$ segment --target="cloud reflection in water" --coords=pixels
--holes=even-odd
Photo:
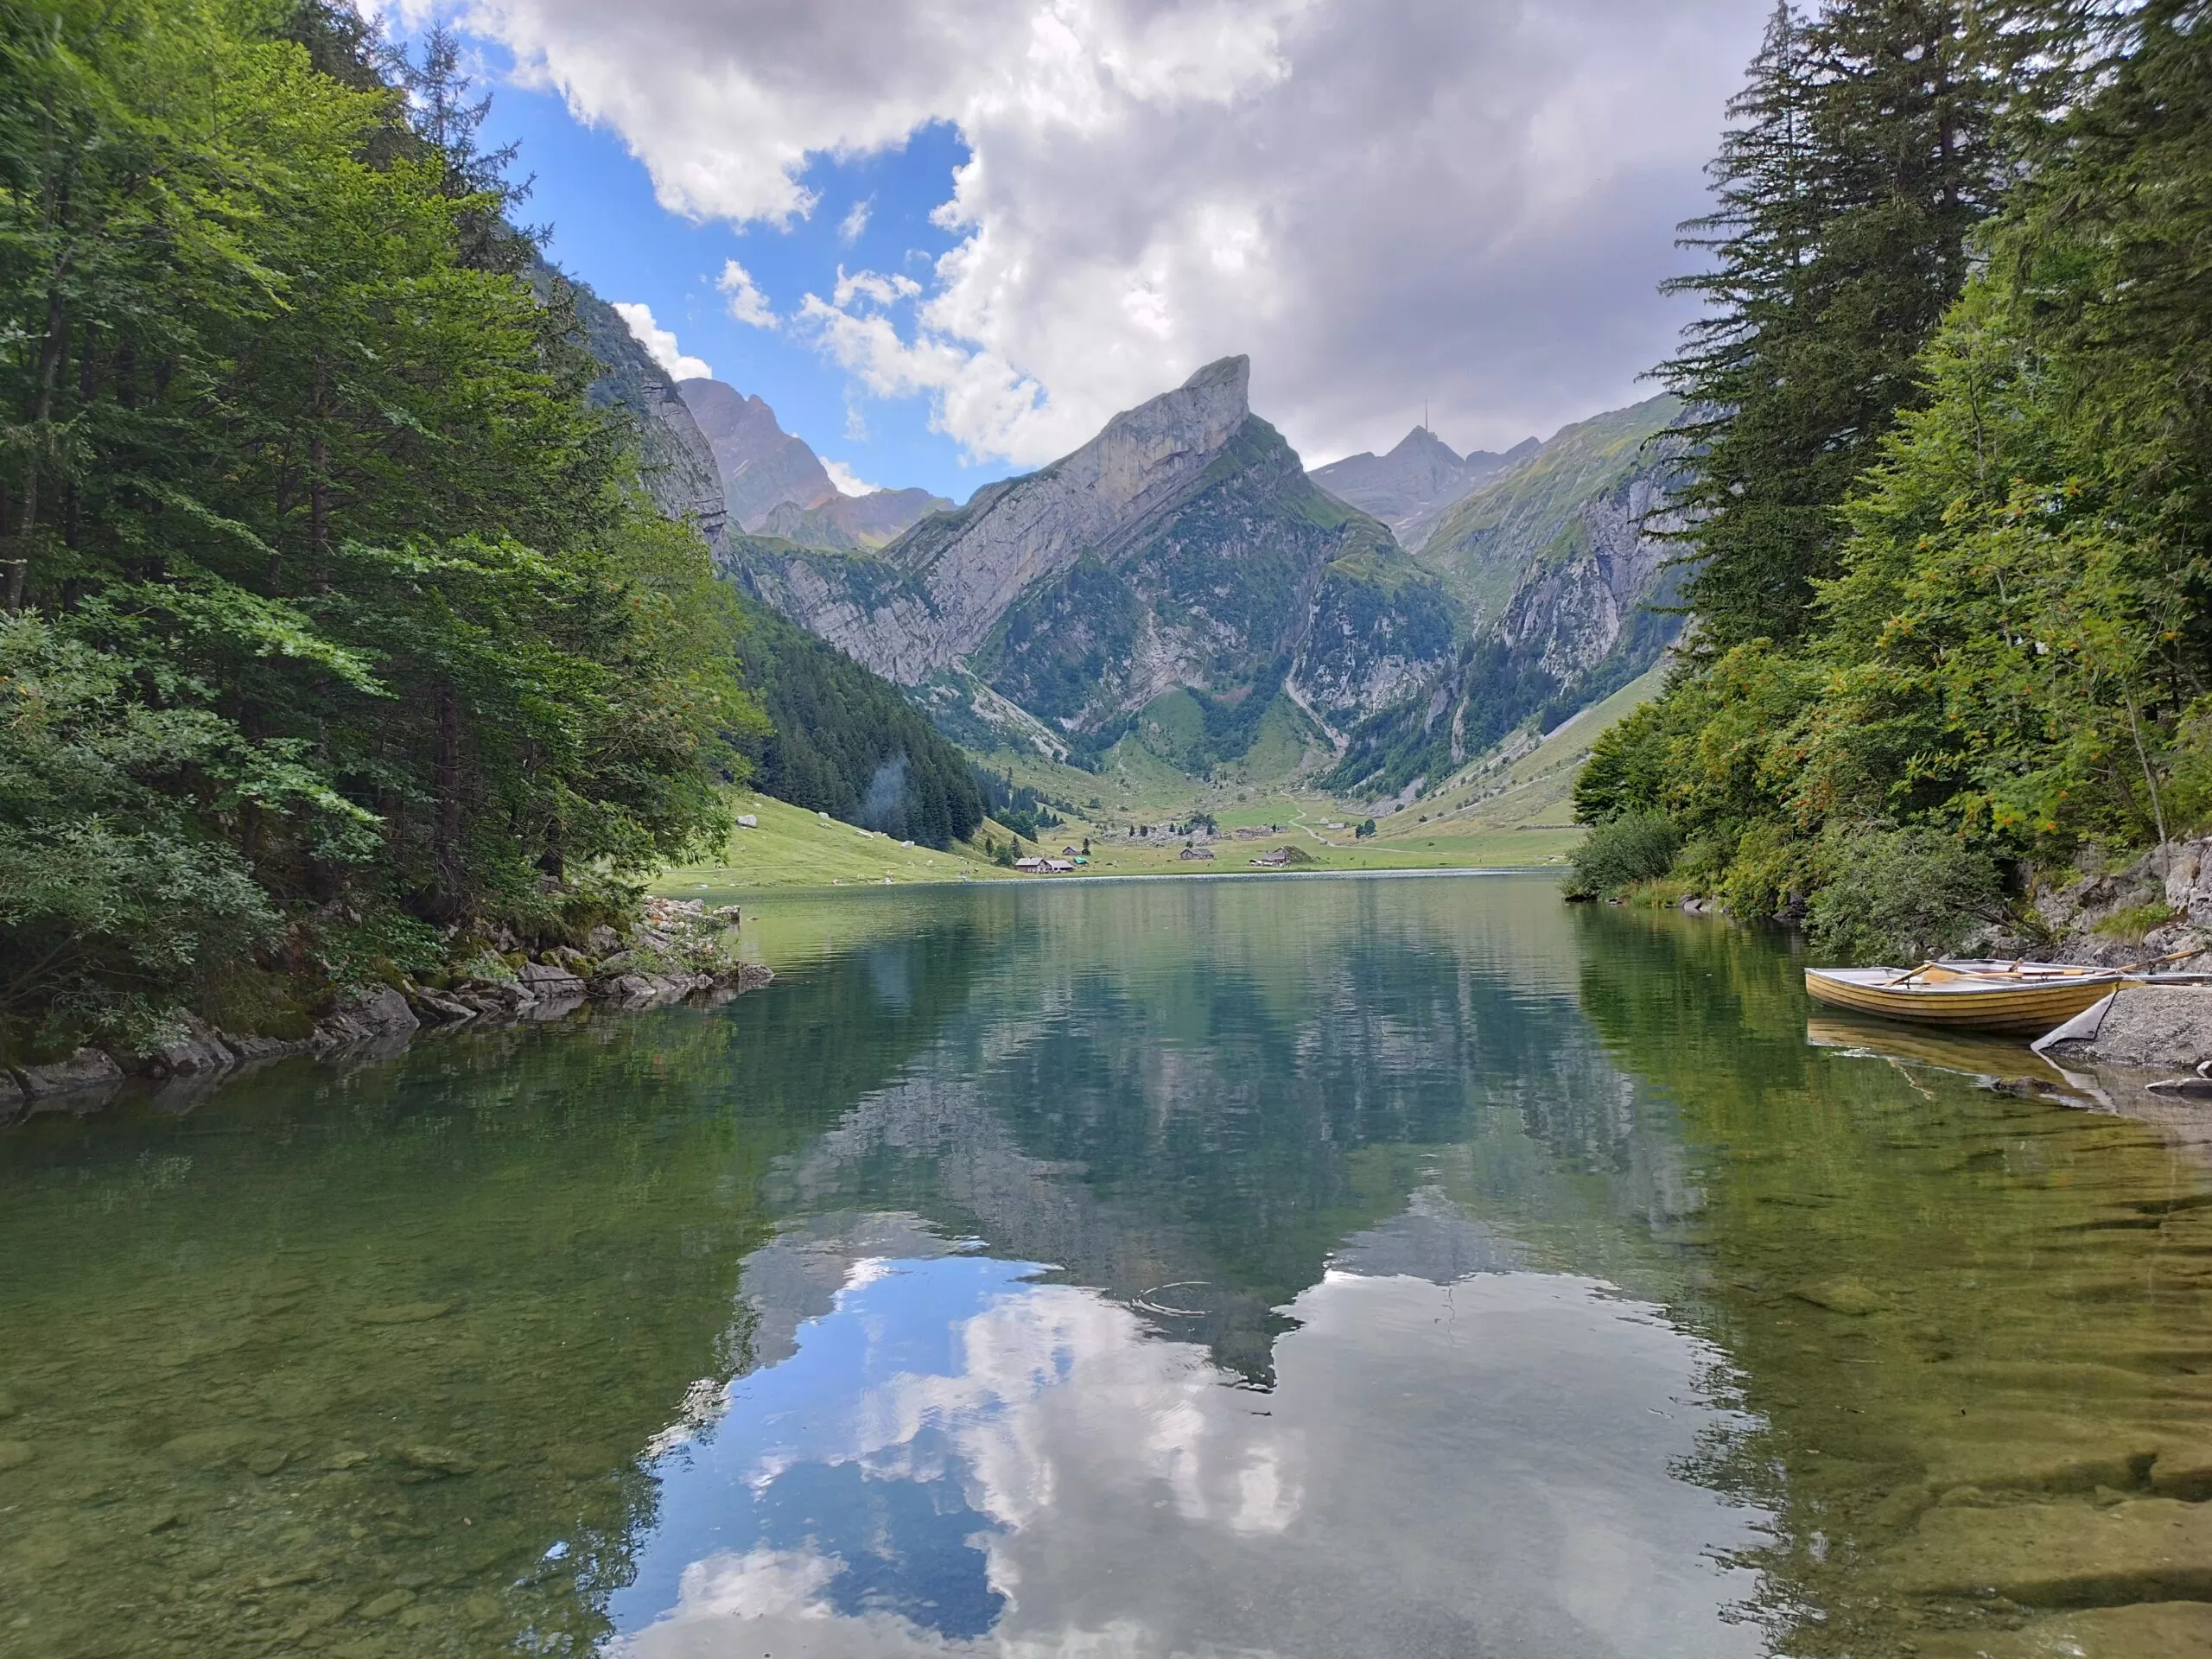
[[[1757,1625],[1728,1617],[1757,1592],[1753,1576],[1716,1558],[1751,1542],[1760,1518],[1669,1472],[1725,1415],[1699,1393],[1715,1352],[1594,1281],[1506,1268],[1446,1282],[1385,1269],[1372,1248],[1297,1298],[1270,1393],[1243,1386],[1196,1344],[1159,1336],[1128,1307],[1090,1288],[1046,1281],[1035,1266],[970,1255],[851,1258],[829,1307],[797,1324],[788,1356],[730,1384],[716,1421],[668,1437],[653,1467],[663,1497],[634,1583],[614,1598],[620,1659],[715,1655],[1752,1655],[1763,1649]]]

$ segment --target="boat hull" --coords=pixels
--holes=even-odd
[[[2103,1000],[2120,982],[2120,976],[2095,975],[2034,983],[1963,984],[1955,980],[1941,985],[1886,984],[1819,969],[1807,969],[1805,984],[1809,995],[1827,1006],[1918,1025],[2029,1037],[2040,1036]]]

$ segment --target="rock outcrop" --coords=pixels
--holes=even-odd
[[[550,297],[558,288],[574,307],[588,348],[605,371],[588,392],[594,405],[624,409],[632,416],[639,452],[639,480],[654,505],[668,516],[696,523],[717,556],[726,556],[728,514],[713,452],[671,376],[652,358],[618,314],[587,286],[540,262],[533,279],[540,293]]]
[[[2212,986],[2145,984],[2124,986],[2105,1007],[2083,1018],[2080,1034],[2054,1035],[2038,1051],[2060,1062],[2082,1061],[2119,1065],[2156,1067],[2189,1075],[2191,1081],[2200,1081],[2196,1068],[2212,1064]]]
[[[873,557],[823,556],[783,543],[753,542],[737,549],[733,565],[755,593],[875,671],[909,688],[955,682],[969,713],[990,722],[995,697],[1064,739],[1109,741],[1156,699],[1182,689],[1205,694],[1225,726],[1252,697],[1255,711],[1281,695],[1325,724],[1358,720],[1449,659],[1453,639],[1440,588],[1404,555],[1382,525],[1314,486],[1288,445],[1248,407],[1249,360],[1237,356],[1205,366],[1176,389],[1116,416],[1090,443],[1036,473],[985,487],[961,510],[929,516]]]
[[[23,1095],[35,1097],[99,1087],[120,1082],[126,1074],[113,1058],[99,1049],[85,1047],[61,1059],[41,1065],[28,1065],[12,1068],[13,1080]]]
[[[405,1046],[422,1028],[496,1026],[563,1017],[591,1001],[630,1012],[703,992],[732,995],[763,988],[775,977],[764,964],[736,961],[722,946],[727,930],[735,925],[736,909],[711,910],[694,901],[649,899],[628,942],[602,928],[593,941],[607,953],[598,958],[563,946],[499,965],[499,977],[466,975],[433,987],[404,978],[396,985],[373,984],[350,992],[302,1035],[281,1036],[222,1032],[191,1014],[181,1014],[162,1040],[139,1052],[86,1047],[57,1061],[0,1069],[0,1122],[24,1105],[51,1096],[67,1103],[102,1099],[135,1075],[179,1088],[214,1079],[240,1065],[284,1058],[390,1052]]]
[[[2094,863],[2065,879],[2044,881],[2035,906],[2050,944],[2036,952],[2059,959],[2113,966],[2133,966],[2170,957],[2195,969],[2212,965],[2212,836],[2164,843],[2124,865],[2107,867]],[[2007,950],[2025,944],[2006,941]]]

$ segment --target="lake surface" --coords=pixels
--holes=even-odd
[[[0,1131],[0,1654],[821,1656],[1611,1656],[2198,1654],[2212,1633],[2212,1176],[2189,1135],[1940,1069],[2031,1070],[2019,1050],[1923,1051],[1815,1024],[1784,940],[1704,920],[1564,905],[1541,878],[1067,883],[764,899],[746,932],[783,977],[725,1005],[423,1041],[397,1058],[274,1068],[219,1087],[33,1116]]]

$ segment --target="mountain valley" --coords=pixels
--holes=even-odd
[[[1678,406],[1660,397],[1496,453],[1460,454],[1421,427],[1385,455],[1359,454],[1308,472],[1279,432],[1249,406],[1249,362],[1226,358],[1108,423],[1091,442],[1038,471],[983,486],[961,506],[918,489],[842,495],[804,439],[784,432],[766,403],[714,379],[670,380],[635,342],[592,338],[611,372],[595,394],[645,416],[649,486],[661,506],[707,529],[720,566],[753,596],[897,687],[947,736],[978,755],[1033,755],[1062,767],[1096,770],[1133,745],[1173,777],[1304,780],[1389,811],[1526,731],[1548,731],[1650,670],[1680,630],[1663,524],[1645,522],[1664,498],[1675,462],[1663,438]]]
[[[835,556],[752,537],[733,543],[733,566],[758,595],[914,693],[944,722],[975,741],[972,723],[1070,755],[1094,754],[1134,728],[1159,698],[1195,699],[1212,741],[1193,763],[1241,755],[1275,699],[1325,733],[1342,730],[1389,705],[1449,661],[1454,638],[1442,586],[1401,550],[1385,525],[1317,488],[1281,436],[1248,406],[1249,362],[1236,357],[1202,368],[1181,386],[1116,418],[1089,444],[1036,473],[984,487],[961,510],[931,516],[872,556]]]

